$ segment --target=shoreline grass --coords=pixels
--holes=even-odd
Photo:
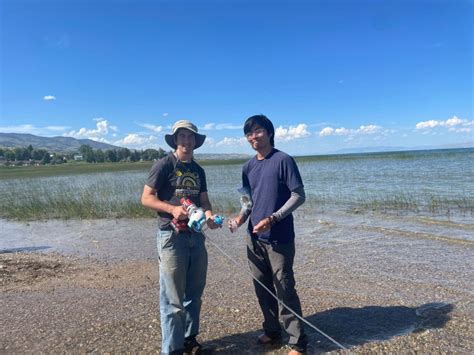
[[[91,219],[114,218],[151,218],[156,217],[156,213],[142,206],[139,200],[138,194],[117,197],[117,191],[125,191],[127,183],[120,186],[104,189],[99,185],[95,188],[77,192],[73,198],[67,192],[64,186],[57,189],[55,194],[32,194],[27,191],[23,194],[13,193],[7,193],[0,201],[0,218],[5,219],[24,221],[52,219]],[[336,200],[321,196],[308,196],[304,209],[341,210],[351,213],[373,212],[386,213],[425,215],[465,216],[474,215],[474,202],[468,199],[460,200],[451,200],[428,196],[424,201],[416,200],[405,194],[390,196],[373,196],[369,199],[353,199]],[[213,210],[217,213],[227,216],[237,214],[240,208],[234,198],[223,197],[213,201]]]
[[[75,162],[53,166],[25,167],[0,167],[0,218],[23,220],[48,219],[65,219],[132,218],[155,217],[155,213],[141,206],[139,199],[152,162],[90,164],[81,162]],[[464,182],[466,173],[459,180],[464,189],[452,188],[452,179],[441,176],[436,184],[429,186],[425,184],[426,176],[414,174],[410,183],[406,183],[396,176],[392,179],[388,174],[375,174],[371,169],[363,176],[370,177],[372,181],[366,181],[354,173],[350,182],[343,178],[335,179],[336,173],[349,171],[353,166],[332,167],[326,170],[321,170],[321,164],[302,164],[302,173],[307,175],[306,203],[304,208],[327,210],[339,210],[356,213],[372,212],[426,215],[465,216],[474,215],[474,195],[468,185]],[[201,165],[210,166],[206,171],[208,186],[212,187],[209,192],[215,213],[234,215],[240,208],[236,187],[240,186],[241,163],[246,159],[232,160],[198,160]],[[359,169],[369,169],[370,166],[362,165]],[[393,171],[401,171],[398,165]],[[319,174],[317,178],[312,178],[313,174]]]

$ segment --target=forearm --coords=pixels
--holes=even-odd
[[[203,201],[205,202],[201,203],[201,208],[204,210],[206,218],[207,219],[212,217],[212,206],[210,202],[208,201]]]
[[[146,196],[142,196],[141,201],[142,205],[153,210],[158,212],[162,212],[166,213],[173,214],[173,210],[176,206],[169,203],[161,200],[156,197],[157,196],[148,195]]]
[[[277,222],[283,219],[289,215],[305,202],[305,195],[304,188],[302,187],[292,191],[290,197],[282,207],[272,214]]]

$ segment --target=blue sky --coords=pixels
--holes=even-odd
[[[175,120],[184,119],[192,120],[208,138],[198,153],[253,153],[243,137],[242,124],[248,116],[263,113],[272,120],[276,128],[276,147],[295,155],[332,153],[340,150],[385,147],[403,148],[474,146],[472,29],[473,21],[473,1],[383,1],[257,1],[136,1],[98,0],[92,1],[0,0],[1,71],[0,132],[30,133],[43,136],[67,136],[87,138],[136,149],[166,147],[163,137]]]

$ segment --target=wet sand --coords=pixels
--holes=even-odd
[[[469,354],[474,351],[473,294],[474,229],[471,225],[396,217],[369,217],[356,215],[312,214],[302,213],[296,219],[298,235],[295,268],[298,290],[306,319],[350,350],[343,351],[311,328],[307,328],[310,341],[309,353],[335,352],[344,353],[450,353]],[[24,222],[0,221],[0,299],[2,306],[0,349],[1,353],[118,352],[159,353],[161,340],[158,306],[158,264],[156,260],[155,220],[116,220]],[[235,236],[224,230],[208,234],[209,269],[207,284],[203,300],[200,341],[222,354],[252,353],[283,354],[287,351],[280,345],[264,348],[255,345],[255,338],[261,331],[261,318],[250,277],[246,272],[244,230],[239,230]],[[214,242],[241,265],[236,266],[215,247]]]

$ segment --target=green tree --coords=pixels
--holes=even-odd
[[[49,164],[51,162],[51,158],[49,153],[46,154],[45,153],[41,161],[43,165],[44,164]]]
[[[34,150],[32,154],[32,159],[36,160],[38,161],[43,159],[44,155],[48,155],[49,157],[49,152],[47,150],[43,149],[36,149],[38,150]]]
[[[142,159],[146,161],[150,161],[161,158],[160,157],[160,151],[150,148],[148,149],[146,149],[142,154]]]
[[[166,151],[164,150],[160,147],[158,150],[158,159],[159,159],[165,156],[166,155]]]
[[[106,161],[111,162],[117,162],[117,155],[115,150],[107,150],[105,153],[105,157]]]
[[[131,155],[131,153],[129,149],[127,148],[121,148],[116,151],[117,157],[117,161],[126,161]]]
[[[96,150],[95,155],[96,161],[99,163],[103,163],[105,160],[105,154],[101,149],[97,149],[99,150]]]
[[[141,158],[140,152],[136,151],[135,151],[131,153],[130,157],[130,161],[135,162],[139,161]]]
[[[14,161],[15,159],[15,154],[12,150],[8,149],[7,149],[4,154],[5,159],[8,161]]]
[[[84,144],[80,146],[79,150],[83,156],[83,158],[86,162],[93,163],[91,162],[96,162],[96,159],[94,150],[88,145],[84,145]]]

